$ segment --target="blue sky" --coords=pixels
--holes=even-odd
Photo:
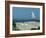
[[[37,20],[38,19],[40,18],[40,8],[30,8],[18,7],[13,7],[13,19],[19,20],[17,19],[21,20],[19,19],[32,19],[32,11],[35,15]]]

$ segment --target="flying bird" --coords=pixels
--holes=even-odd
[[[35,18],[36,17],[33,11],[32,13],[32,18]]]

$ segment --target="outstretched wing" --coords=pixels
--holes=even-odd
[[[32,13],[32,18],[35,18],[36,17],[33,11]]]

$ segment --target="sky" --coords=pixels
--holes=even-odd
[[[19,20],[24,19],[40,19],[40,8],[30,8],[18,7],[14,7],[12,8],[13,12],[12,10],[13,14],[12,12],[13,16],[13,19]],[[32,18],[32,11],[34,13],[35,17],[36,18]]]

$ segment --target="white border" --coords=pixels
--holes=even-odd
[[[28,33],[37,33],[42,32],[42,6],[38,6],[32,5],[22,5],[14,4],[10,4],[10,34],[17,34]],[[40,30],[32,30],[20,31],[12,31],[12,7],[20,7],[31,8],[40,8]]]

